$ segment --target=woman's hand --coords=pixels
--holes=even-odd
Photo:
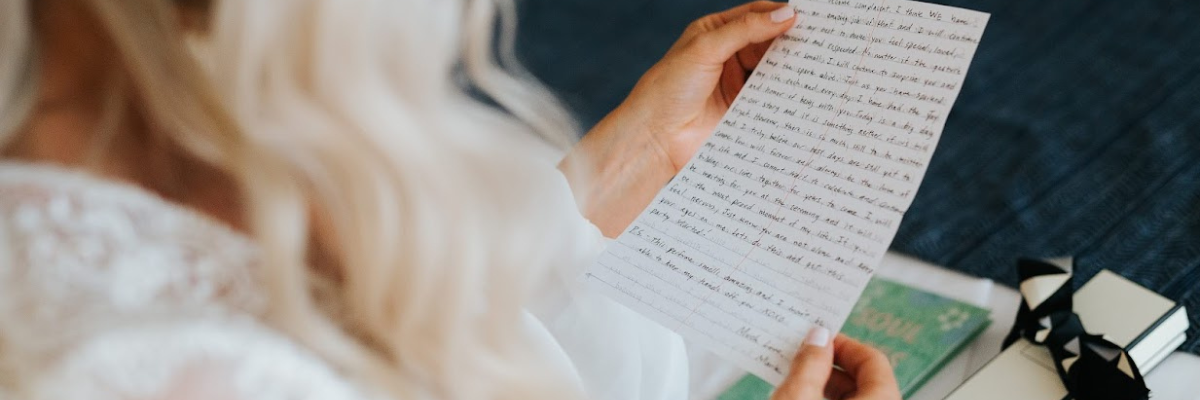
[[[707,16],[692,23],[664,57],[641,78],[627,99],[592,130],[559,166],[568,176],[584,214],[598,226],[606,236],[615,237],[629,224],[654,196],[690,159],[712,132],[773,40],[791,27],[795,17],[794,11],[785,4],[766,1],[759,1]]]
[[[784,4],[767,1],[758,1],[702,18],[692,23],[659,63],[652,67],[641,79],[625,102],[614,113],[615,118],[631,118],[645,123],[643,132],[649,133],[676,172],[681,169],[713,131],[740,91],[751,73],[763,57],[772,40],[788,30],[795,18],[794,10]]]
[[[814,328],[795,358],[787,377],[772,396],[770,400],[900,400],[901,396],[891,367],[886,357],[877,350],[840,334],[829,347],[829,332],[821,328]],[[840,370],[834,368],[836,364]]]

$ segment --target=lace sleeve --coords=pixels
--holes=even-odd
[[[314,356],[280,335],[247,319],[207,318],[182,321],[178,318],[165,318],[151,323],[128,324],[93,335],[76,346],[29,388],[31,399],[166,400],[218,399],[225,400],[364,399],[360,392]]]

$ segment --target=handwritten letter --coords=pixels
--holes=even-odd
[[[627,305],[773,383],[779,384],[806,331],[814,324],[838,331],[887,249],[921,181],[987,21],[988,14],[903,0],[792,0],[798,14],[796,25],[784,36],[777,39],[711,137],[689,163],[588,270],[583,279]]]

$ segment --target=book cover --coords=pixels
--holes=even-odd
[[[989,310],[876,277],[869,283],[842,330],[846,335],[873,346],[887,354],[893,366],[903,396],[908,397],[990,324]],[[773,386],[752,375],[746,375],[729,390],[720,396],[718,400],[762,400],[767,398]]]

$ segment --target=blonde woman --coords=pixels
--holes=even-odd
[[[486,0],[223,0],[5,0],[0,3],[0,376],[0,399],[686,399],[686,363],[680,338],[630,311],[572,283],[576,273],[622,229],[693,153],[720,117],[769,42],[794,20],[790,9],[770,2],[753,3],[698,20],[623,104],[574,147],[572,126],[559,105],[511,63],[511,4]],[[801,351],[779,399],[896,398],[895,383],[877,351],[818,330]],[[502,23],[498,58],[492,44],[497,16]],[[469,93],[484,93],[497,108]]]

